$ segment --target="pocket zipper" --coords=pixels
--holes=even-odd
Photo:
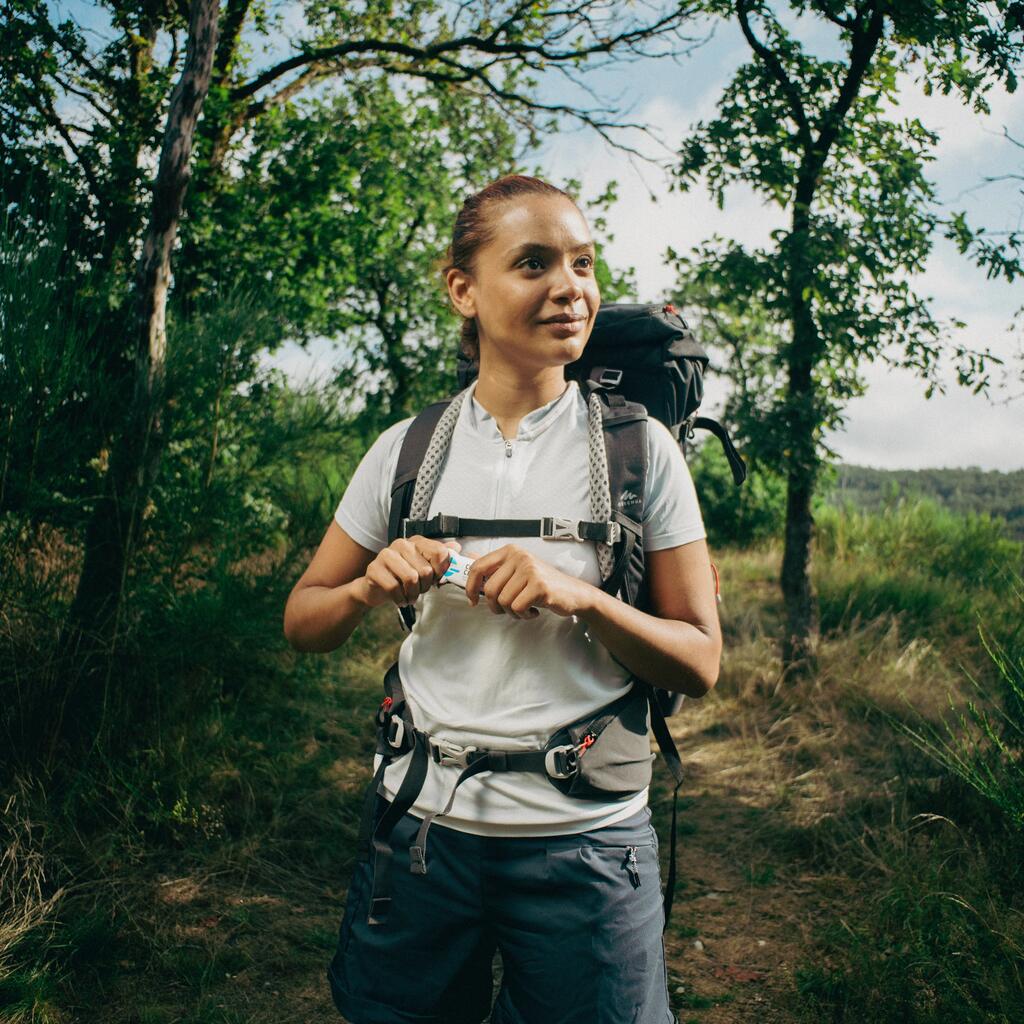
[[[637,848],[633,846],[627,846],[627,855],[625,867],[629,875],[634,888],[639,888],[641,881],[638,870]]]

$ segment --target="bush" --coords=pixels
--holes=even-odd
[[[748,546],[783,535],[786,500],[784,479],[764,467],[748,464],[748,476],[742,486],[736,486],[728,463],[717,439],[709,438],[688,454],[688,462],[696,487],[710,544],[717,546],[729,544]]]
[[[924,635],[945,632],[952,636],[973,637],[978,612],[986,615],[994,636],[1006,638],[1017,628],[1017,619],[1010,614],[1004,597],[1008,584],[1006,574],[1024,569],[1024,545],[1005,536],[1001,521],[982,515],[953,513],[926,499],[899,502],[881,514],[822,506],[816,514],[816,555],[814,579],[820,602],[821,626],[826,632],[892,612]]]

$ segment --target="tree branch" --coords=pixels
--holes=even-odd
[[[336,62],[352,54],[371,52],[426,63],[465,49],[483,54],[502,55],[511,60],[531,54],[551,63],[575,61],[600,53],[609,53],[620,47],[626,47],[666,31],[683,20],[686,14],[681,10],[677,10],[648,25],[625,31],[614,36],[601,38],[591,45],[572,49],[551,49],[549,40],[539,43],[515,42],[497,42],[497,32],[511,24],[508,20],[489,36],[469,35],[419,46],[382,39],[355,40],[294,55],[263,72],[249,82],[235,88],[230,96],[234,101],[247,99],[272,82],[291,71],[313,63]]]
[[[762,61],[774,77],[788,100],[790,111],[797,125],[799,138],[804,149],[808,148],[811,142],[811,134],[809,124],[800,94],[787,74],[777,54],[758,39],[751,28],[748,17],[748,0],[736,0],[736,10],[742,31],[752,50]]]
[[[56,129],[77,160],[88,183],[90,191],[97,202],[102,202],[102,190],[93,168],[89,160],[73,140],[67,128],[57,114],[50,99],[41,83],[35,82],[38,98],[33,98],[32,102],[42,114],[46,123]]]
[[[500,88],[479,68],[457,64],[453,61],[442,61],[453,69],[454,73],[450,75],[402,65],[384,65],[387,70],[406,74],[436,83],[463,85],[472,82],[480,82],[491,97],[497,101],[500,109],[523,127],[530,127],[529,123],[507,105],[512,104],[532,110],[565,115],[576,119],[597,132],[599,136],[615,148],[650,162],[649,157],[635,148],[617,141],[611,137],[608,130],[635,129],[653,138],[648,126],[641,123],[605,121],[565,104],[549,104]]]
[[[834,12],[826,0],[812,0],[811,6],[830,22],[843,29],[848,31],[852,31],[856,25],[857,18],[843,17]]]
[[[837,136],[843,121],[859,91],[865,73],[881,38],[884,26],[884,16],[879,5],[873,3],[870,21],[865,29],[860,19],[853,31],[850,53],[850,65],[835,102],[823,116],[818,137],[813,147],[818,159],[818,167],[823,164]]]
[[[65,91],[84,99],[105,119],[110,126],[114,126],[117,122],[115,116],[98,102],[94,95],[84,90],[79,89],[70,83],[66,82],[54,73],[53,78]]]

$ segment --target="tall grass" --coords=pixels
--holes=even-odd
[[[897,617],[915,631],[961,638],[973,637],[979,615],[986,620],[992,634],[1001,640],[1015,635],[1021,624],[1005,598],[1015,573],[1024,572],[1024,545],[1007,537],[1002,521],[977,514],[957,515],[928,499],[901,500],[879,513],[823,506],[817,514],[815,583],[819,598],[823,630],[841,629],[886,613]]]
[[[926,720],[901,721],[896,724],[917,747],[952,776],[983,797],[1009,827],[1024,836],[1024,645],[1019,636],[1011,647],[992,640],[981,627],[982,642],[995,673],[995,680],[983,680],[978,674],[966,673],[971,687],[969,699],[964,704],[950,703],[949,712],[938,726]],[[1019,617],[1024,618],[1024,588],[1018,578],[1013,586],[1013,605]]]

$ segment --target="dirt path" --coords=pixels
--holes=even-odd
[[[702,709],[688,728],[675,730],[686,760],[687,779],[680,791],[682,805],[675,904],[666,940],[671,995],[680,1023],[723,1024],[778,1024],[800,1020],[794,1009],[794,971],[807,960],[813,930],[825,911],[821,880],[804,874],[798,861],[784,852],[785,840],[774,812],[786,795],[777,787],[776,772],[766,771],[765,757],[754,757],[749,739],[721,734],[715,711]],[[663,810],[659,821],[663,852],[667,857],[669,833],[668,819]]]

